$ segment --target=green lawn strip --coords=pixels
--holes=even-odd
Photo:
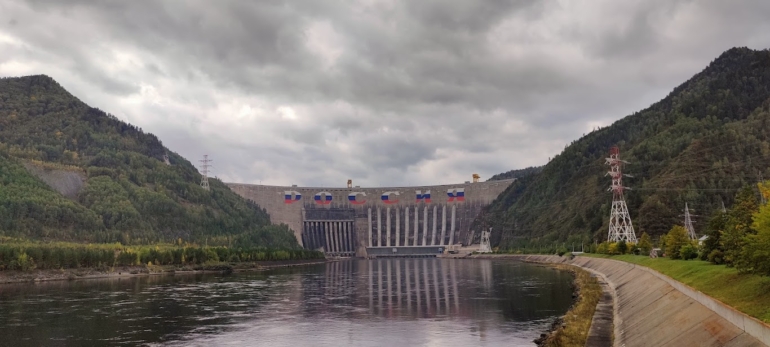
[[[667,258],[650,258],[646,256],[624,255],[611,256],[598,254],[582,254],[584,256],[613,259],[646,266],[700,291],[740,311],[770,324],[770,277],[752,274],[741,274],[734,268],[729,268],[723,265],[714,265],[706,261],[692,260],[674,260]]]

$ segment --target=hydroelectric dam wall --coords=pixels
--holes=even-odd
[[[226,183],[234,192],[266,209],[274,224],[285,223],[293,230],[298,240],[305,248],[322,250],[329,255],[342,256],[358,256],[413,255],[438,253],[450,244],[469,244],[472,233],[469,227],[483,207],[487,206],[516,179],[444,185],[408,187],[342,188],[318,187],[274,186],[232,183]]]

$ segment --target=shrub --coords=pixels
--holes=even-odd
[[[627,243],[623,240],[622,240],[617,243],[617,249],[620,254],[624,254],[628,251],[628,247]]]
[[[35,268],[35,265],[33,259],[29,257],[26,253],[27,252],[23,252],[18,255],[16,262],[16,268],[23,271],[31,270]]]
[[[681,226],[675,225],[668,233],[665,238],[665,254],[672,259],[678,259],[682,258],[681,253],[681,248],[686,245],[690,243],[686,230]]]
[[[603,254],[607,254],[609,246],[607,242],[601,242],[596,248],[596,253]]]
[[[645,232],[643,232],[639,240],[638,247],[640,251],[641,254],[647,255],[651,253],[652,247],[653,249],[652,244],[650,236]]]
[[[697,249],[692,243],[688,243],[681,247],[680,252],[681,259],[688,260],[697,258],[698,254]]]
[[[710,262],[718,265],[719,264],[724,264],[724,254],[721,250],[717,249],[715,249],[709,253],[707,258]]]

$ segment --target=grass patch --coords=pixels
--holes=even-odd
[[[614,259],[645,266],[655,270],[706,294],[740,311],[765,322],[770,324],[770,277],[752,274],[741,274],[734,268],[730,268],[724,265],[714,265],[706,261],[694,260],[674,260],[667,258],[650,258],[646,256],[624,255],[611,256],[596,254],[585,254],[581,256]]]
[[[597,303],[602,295],[601,287],[598,283],[597,279],[593,277],[586,271],[576,266],[556,265],[557,268],[572,271],[575,275],[575,283],[579,292],[578,300],[563,317],[562,325],[554,331],[545,341],[542,345],[551,347],[584,346],[586,342],[589,330]]]

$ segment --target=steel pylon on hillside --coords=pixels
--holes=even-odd
[[[694,230],[693,224],[687,203],[685,204],[684,221],[684,226],[691,240],[695,240],[698,238],[697,237]]]
[[[610,157],[604,162],[610,166],[610,171],[606,174],[612,177],[612,185],[608,190],[613,192],[613,197],[609,223],[608,242],[615,242],[624,241],[630,243],[637,243],[637,240],[632,223],[624,197],[624,190],[631,189],[622,185],[622,176],[631,177],[631,176],[622,174],[622,165],[629,163],[619,158],[619,148],[615,146],[610,149]]]
[[[203,189],[208,190],[206,191],[210,190],[208,179],[208,175],[210,171],[209,169],[212,165],[208,164],[214,160],[208,159],[208,155],[203,155],[204,159],[198,161],[202,162],[201,167],[201,171],[202,177],[200,185]]]

